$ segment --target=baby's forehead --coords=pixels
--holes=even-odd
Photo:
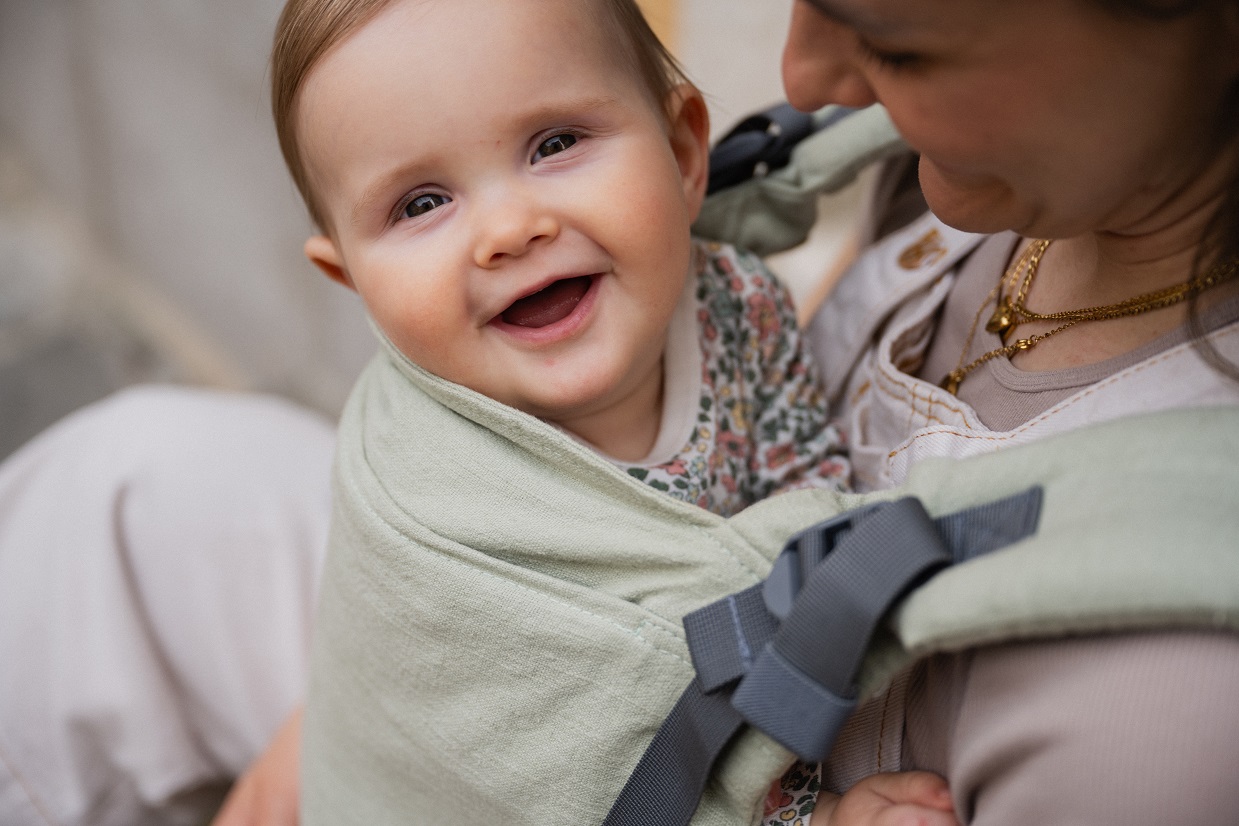
[[[611,27],[599,20],[605,0],[395,0],[325,54],[304,79],[296,114],[296,128],[309,188],[325,202],[355,188],[342,177],[369,163],[368,154],[393,167],[396,155],[410,154],[409,146],[438,145],[440,131],[451,131],[457,140],[479,140],[492,132],[495,140],[556,112],[564,112],[594,100],[619,99],[661,112],[662,104],[646,92],[645,78],[625,59],[626,50],[607,40]],[[478,20],[479,13],[493,11],[493,20]]]
[[[493,28],[485,13],[488,6],[509,15],[538,16],[543,26],[562,26],[573,34],[575,41],[588,40],[595,46],[590,52],[599,64],[623,63],[635,74],[641,74],[633,58],[641,50],[639,29],[644,28],[644,17],[635,0],[481,0],[468,4],[453,0],[381,0],[373,4],[366,20],[339,39],[332,50],[343,42],[357,37],[360,32],[385,22],[402,7],[408,8],[423,28],[435,26],[467,32]],[[444,61],[458,62],[469,59],[466,53],[443,54]],[[428,14],[430,6],[437,6],[436,14]],[[443,15],[443,11],[455,13],[454,17]]]

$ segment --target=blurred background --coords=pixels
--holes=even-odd
[[[268,109],[266,64],[270,38],[283,0],[0,0],[0,458],[65,413],[131,383],[165,381],[277,393],[334,417],[374,344],[356,297],[314,271],[300,252],[311,227],[279,155]],[[742,116],[781,99],[779,60],[792,0],[644,0],[647,15],[709,98],[716,137]],[[791,257],[784,266],[796,292],[807,289],[823,259],[815,252],[808,267]],[[834,198],[843,226],[858,195]],[[819,242],[832,249],[837,239],[829,229]]]

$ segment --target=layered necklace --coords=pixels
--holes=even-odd
[[[957,367],[941,380],[939,385],[954,395],[968,374],[984,363],[999,357],[1009,358],[1018,352],[1030,349],[1046,339],[1080,323],[1133,316],[1176,305],[1229,279],[1239,272],[1239,260],[1231,260],[1177,285],[1146,293],[1111,304],[1049,313],[1039,313],[1027,308],[1025,301],[1045,252],[1051,244],[1051,240],[1037,240],[1029,244],[986,297],[978,310],[967,335]],[[995,307],[984,329],[998,336],[1004,345],[983,354],[969,363],[964,363],[981,319],[992,301]],[[1047,332],[1027,336],[1006,343],[1015,327],[1030,321],[1059,322]]]

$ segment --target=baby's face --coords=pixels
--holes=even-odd
[[[298,131],[311,177],[335,236],[311,238],[306,251],[323,269],[357,289],[380,328],[405,355],[424,368],[531,414],[563,423],[610,408],[659,381],[666,328],[690,268],[689,227],[700,205],[704,126],[668,119],[604,39],[594,3],[577,0],[398,0],[328,54],[306,79],[299,107]]]

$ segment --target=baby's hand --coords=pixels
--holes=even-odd
[[[857,783],[842,796],[821,792],[810,820],[810,826],[960,826],[955,817],[951,797],[945,780],[933,773],[916,771],[872,775]]]

